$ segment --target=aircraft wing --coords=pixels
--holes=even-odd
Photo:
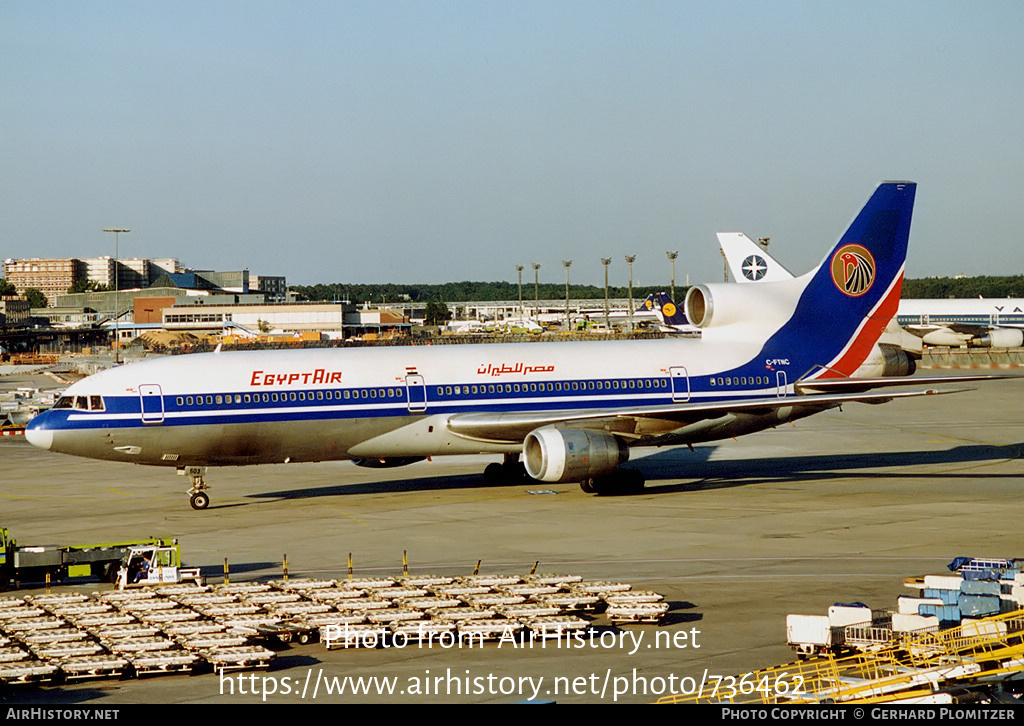
[[[718,418],[731,414],[764,414],[783,407],[806,407],[821,411],[847,403],[884,403],[894,399],[959,392],[966,389],[930,389],[896,392],[848,392],[799,395],[774,398],[742,399],[728,401],[681,403],[670,405],[627,407],[614,409],[575,410],[496,413],[475,413],[455,414],[449,418],[447,426],[454,434],[482,441],[512,443],[523,441],[530,432],[543,426],[557,426],[564,428],[600,429],[628,439],[657,436],[698,421]]]

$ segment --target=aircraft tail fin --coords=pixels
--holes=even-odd
[[[721,249],[726,258],[727,264],[735,282],[741,283],[750,282],[770,282],[791,279],[795,276],[780,263],[768,254],[766,250],[742,233],[718,233],[717,237]]]
[[[803,288],[792,316],[774,335],[765,347],[788,346],[803,342],[815,365],[821,366],[820,376],[852,375],[867,358],[897,310],[903,278],[916,186],[914,182],[886,182],[879,185],[836,244],[817,268],[798,280]]]
[[[648,296],[643,303],[643,307],[654,312],[658,317],[663,325],[674,327],[688,325],[688,321],[683,310],[676,305],[671,299],[667,293],[660,291]]]

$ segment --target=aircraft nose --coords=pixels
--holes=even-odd
[[[37,416],[28,423],[25,430],[25,437],[28,442],[37,447],[48,450],[51,448],[53,441],[53,431],[44,427],[41,416]]]

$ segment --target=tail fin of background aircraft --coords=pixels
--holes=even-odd
[[[718,233],[717,238],[735,282],[741,283],[750,282],[771,282],[781,280],[791,279],[795,276],[776,260],[769,255],[766,250],[742,233]]]
[[[643,303],[644,308],[655,313],[662,325],[667,327],[692,329],[682,309],[676,305],[664,291],[654,293],[648,296]]]
[[[880,185],[818,268],[797,280],[804,286],[792,316],[767,342],[765,350],[791,350],[802,345],[811,364],[824,366],[821,376],[852,375],[868,357],[886,326],[896,313],[900,296],[916,187],[913,182],[887,182]]]

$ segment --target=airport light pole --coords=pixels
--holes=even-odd
[[[611,261],[611,258],[601,258],[601,261],[604,267],[604,286],[605,308],[605,314],[606,332],[610,332],[609,302],[608,283],[608,267]]]
[[[569,304],[569,269],[572,263],[572,260],[563,260],[562,263],[565,269],[565,293],[566,307],[567,331],[571,333],[571,320]]]
[[[674,269],[676,260],[678,256],[678,251],[667,251],[666,253],[669,260],[670,260],[671,270],[670,295],[672,302],[675,303],[675,294],[674,290],[675,282],[675,273]]]
[[[521,264],[517,264],[516,268],[518,275],[518,289],[519,299],[520,313],[521,317],[525,317],[524,309],[523,305],[522,286],[522,272],[525,267]]]
[[[118,333],[119,303],[119,233],[128,233],[132,230],[124,228],[103,228],[104,232],[115,234],[114,284],[115,292],[114,335],[115,364],[119,365],[120,361],[119,356],[119,340]]]
[[[626,255],[625,259],[629,266],[629,299],[628,304],[630,333],[634,333],[634,321],[633,317],[634,313],[633,304],[633,264],[636,258],[636,255]]]
[[[540,263],[535,262],[531,264],[535,274],[535,305],[536,307],[535,314],[539,316],[539,281],[538,283],[539,275]]]

